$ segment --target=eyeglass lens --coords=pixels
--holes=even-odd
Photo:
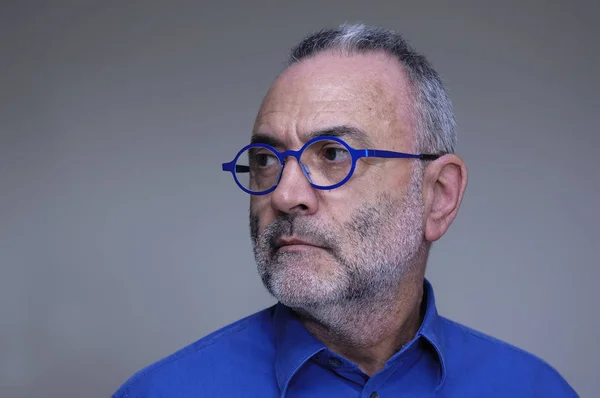
[[[300,157],[300,163],[305,174],[312,184],[323,187],[333,186],[346,178],[352,169],[352,156],[344,145],[332,140],[319,140],[306,147]],[[267,148],[257,147],[251,147],[238,157],[235,167],[236,179],[247,189],[254,192],[262,192],[270,189],[279,182],[282,166],[276,154]]]

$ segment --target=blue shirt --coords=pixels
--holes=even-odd
[[[279,304],[243,319],[209,335],[135,374],[114,394],[112,398],[155,397],[242,397],[279,398],[312,397],[376,398],[399,397],[500,397],[504,398],[531,397],[549,398],[560,397],[577,397],[576,393],[556,371],[540,359],[517,348],[456,323],[438,315],[431,285],[425,280],[424,299],[425,312],[423,322],[415,338],[389,359],[382,370],[370,377],[362,372],[357,365],[329,350],[307,331],[289,308]]]

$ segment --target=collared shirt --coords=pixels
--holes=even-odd
[[[209,335],[135,374],[114,394],[112,398],[197,397],[228,397],[293,398],[298,397],[325,398],[448,397],[512,397],[538,397],[542,398],[577,397],[576,393],[562,377],[544,361],[526,352],[438,315],[431,285],[425,280],[424,298],[425,313],[421,327],[413,339],[388,360],[384,368],[372,376],[364,374],[356,364],[329,350],[308,331],[289,308],[279,304],[243,319]]]

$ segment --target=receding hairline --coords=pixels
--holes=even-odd
[[[361,49],[355,50],[351,49],[349,50],[339,47],[332,47],[324,50],[318,51],[291,63],[287,64],[281,72],[279,76],[283,74],[288,70],[298,65],[301,65],[320,57],[329,55],[341,58],[350,58],[354,56],[374,56],[388,61],[398,67],[401,72],[407,80],[412,84],[410,72],[406,65],[399,59],[395,55],[384,49],[367,49],[363,50]]]

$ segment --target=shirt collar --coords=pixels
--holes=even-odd
[[[325,345],[313,336],[302,324],[289,308],[280,303],[276,305],[274,316],[274,326],[276,350],[275,357],[275,369],[277,382],[281,392],[281,396],[284,397],[290,381],[293,376],[304,363],[319,352],[326,349]]]
[[[424,295],[423,300],[425,303],[425,313],[423,321],[419,330],[417,333],[417,337],[422,337],[431,344],[436,354],[440,372],[439,382],[436,389],[440,389],[446,378],[446,348],[444,342],[442,324],[435,303],[435,299],[432,284],[425,278],[424,285]]]
[[[287,388],[292,377],[305,362],[321,351],[326,350],[325,345],[313,336],[302,324],[289,308],[278,302],[274,314],[274,327],[276,347],[275,364],[276,378],[283,397],[285,395]],[[429,281],[424,280],[423,298],[425,313],[422,324],[413,342],[422,337],[433,347],[439,367],[440,375],[437,390],[441,387],[446,377],[446,349],[444,343],[442,327],[435,303],[433,288]]]

